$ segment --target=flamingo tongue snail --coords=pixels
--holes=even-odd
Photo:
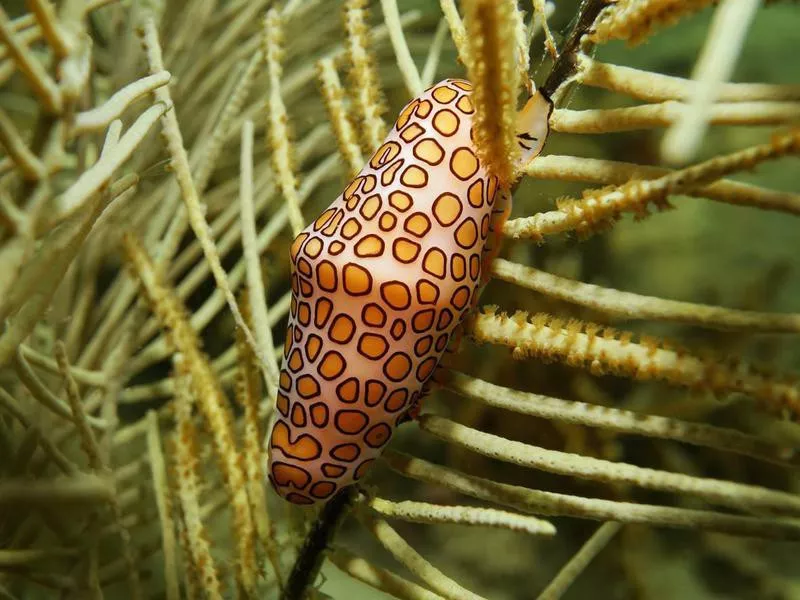
[[[479,291],[488,276],[487,265],[496,252],[500,230],[510,208],[510,195],[481,164],[472,140],[471,83],[450,78],[435,85],[405,106],[382,146],[330,207],[296,237],[291,248],[291,306],[276,406],[278,414],[269,440],[269,478],[277,492],[291,503],[312,504],[329,499],[336,491],[361,479],[389,441],[396,426],[413,413],[456,328],[476,302]],[[537,91],[518,114],[518,140],[522,165],[539,155],[547,135],[551,102]]]

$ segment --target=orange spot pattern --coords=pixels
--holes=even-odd
[[[270,480],[277,491],[289,501],[305,505],[327,500],[339,489],[361,479],[389,441],[394,430],[418,404],[454,332],[476,300],[494,217],[503,210],[494,204],[497,182],[486,173],[472,145],[472,86],[463,80],[444,80],[404,107],[386,140],[355,179],[319,218],[298,235],[291,247],[293,297],[277,406],[278,416],[270,441]]]

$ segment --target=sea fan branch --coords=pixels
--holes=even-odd
[[[245,121],[242,131],[240,175],[240,194],[241,234],[247,280],[247,302],[243,304],[244,315],[250,314],[253,320],[247,324],[253,331],[262,355],[266,358],[264,374],[269,396],[273,398],[277,390],[279,369],[272,349],[274,345],[271,328],[268,321],[265,285],[261,270],[256,242],[257,235],[253,202],[253,145],[254,129],[252,121]]]
[[[173,508],[170,503],[166,464],[162,450],[157,414],[152,410],[147,413],[146,419],[147,427],[147,442],[148,456],[161,531],[162,549],[164,561],[165,592],[166,600],[176,600],[180,599],[176,561],[175,524],[173,518]]]
[[[43,179],[47,176],[47,168],[31,150],[29,149],[19,133],[12,120],[4,110],[0,109],[0,143],[6,151],[11,159],[26,179],[33,181],[37,181]]]
[[[427,584],[434,591],[451,600],[485,600],[484,598],[462,587],[456,582],[445,575],[420,555],[384,520],[376,518],[363,510],[358,512],[358,518],[376,540],[400,562]]]
[[[349,168],[348,176],[353,177],[360,171],[365,161],[358,145],[357,136],[352,125],[348,109],[344,101],[344,92],[332,59],[321,59],[317,64],[319,77],[324,98],[333,130],[339,146],[339,151],[347,163]]]
[[[651,181],[632,181],[612,189],[584,193],[584,197],[581,201],[562,200],[560,210],[542,213],[529,217],[510,220],[505,223],[504,234],[512,238],[528,237],[541,240],[541,236],[570,230],[589,231],[595,226],[606,223],[624,211],[643,211],[649,203],[663,204],[670,195],[684,192],[713,182],[728,174],[752,168],[763,162],[800,151],[800,129],[796,128],[787,133],[774,136],[771,142],[745,149],[731,154],[715,157],[696,165],[672,172]]]
[[[371,498],[368,503],[369,507],[383,516],[411,522],[431,524],[459,524],[473,526],[493,527],[515,531],[519,531],[534,535],[555,536],[556,528],[549,522],[508,512],[485,508],[465,506],[444,506],[421,502],[406,501],[396,502],[380,498]]]
[[[264,20],[264,42],[263,53],[266,58],[270,82],[269,105],[269,138],[273,167],[278,177],[278,182],[288,209],[289,220],[294,237],[298,235],[306,224],[301,212],[297,189],[297,182],[293,170],[293,146],[290,142],[291,137],[288,127],[288,115],[281,94],[281,84],[282,70],[281,66],[282,22],[277,9],[270,9]]]
[[[197,432],[192,422],[191,413],[193,402],[191,389],[195,386],[187,366],[181,366],[182,380],[175,403],[176,430],[174,440],[174,452],[175,486],[180,506],[184,533],[181,537],[185,552],[190,562],[191,578],[210,600],[223,598],[223,588],[215,562],[211,553],[209,540],[200,514],[197,471],[198,463],[196,442]],[[184,362],[183,357],[177,361]]]
[[[586,283],[554,275],[534,268],[497,258],[492,265],[492,273],[494,277],[546,295],[612,315],[621,319],[640,319],[673,321],[715,329],[761,332],[800,333],[800,314],[783,314],[749,311],[672,300],[651,296],[647,296]]]
[[[420,417],[420,429],[448,442],[462,446],[480,454],[521,466],[559,474],[608,483],[627,484],[644,488],[696,496],[708,502],[755,513],[768,511],[780,515],[792,517],[800,516],[800,498],[792,494],[751,485],[662,471],[551,450],[507,439],[470,428],[441,417],[425,414]]]
[[[669,100],[682,100],[690,96],[693,81],[687,79],[633,68],[622,65],[604,63],[583,55],[580,58],[579,81],[585,85],[607,89],[649,102],[661,102]],[[800,101],[800,84],[733,83],[725,82],[720,85],[716,97],[716,102],[777,102]]]
[[[558,600],[590,563],[606,546],[621,528],[621,524],[614,522],[607,522],[597,529],[594,533],[581,548],[559,572],[556,576],[537,598],[537,600]]]
[[[347,0],[345,4],[345,27],[347,34],[347,54],[351,66],[350,75],[350,83],[355,105],[362,123],[363,130],[362,149],[370,155],[383,141],[387,128],[381,116],[385,109],[383,97],[375,65],[375,60],[369,49],[368,29],[366,25],[366,0]],[[387,26],[387,32],[391,33]]]
[[[530,161],[526,167],[526,175],[539,179],[549,179],[563,181],[580,181],[595,184],[611,184],[620,185],[635,179],[652,180],[674,172],[668,168],[607,160],[557,155],[539,156],[535,161]],[[711,184],[683,190],[683,194],[735,205],[747,206],[764,210],[773,210],[800,215],[800,194],[773,190],[728,179],[722,179]]]
[[[671,100],[662,102],[622,108],[577,110],[565,109],[556,109],[551,117],[550,124],[553,131],[564,133],[599,134],[670,126],[683,116],[687,105]],[[781,125],[790,124],[800,118],[800,102],[762,102],[733,102],[711,104],[708,114],[708,123],[715,125]]]
[[[549,360],[562,360],[572,366],[584,366],[596,374],[608,372],[640,379],[656,379],[679,385],[721,393],[739,392],[764,402],[768,408],[781,412],[790,417],[800,418],[800,391],[794,382],[761,373],[747,364],[706,359],[645,337],[639,344],[631,342],[631,334],[591,324],[554,319],[548,315],[537,315],[530,321],[526,313],[516,313],[512,318],[504,314],[498,315],[493,307],[476,317],[471,333],[478,342],[487,342],[514,347],[516,357],[536,356]]]
[[[467,56],[461,58],[466,62],[468,78],[474,86],[471,98],[475,108],[473,119],[474,140],[481,162],[494,176],[498,177],[501,187],[508,187],[516,180],[515,165],[519,150],[516,137],[517,97],[520,87],[520,73],[517,63],[516,26],[516,3],[509,0],[470,0],[465,7],[465,26],[470,45]]]
[[[781,519],[773,517],[756,518],[715,512],[581,497],[575,494],[563,494],[525,488],[473,476],[414,457],[388,450],[382,457],[393,470],[405,476],[437,486],[442,486],[466,495],[534,514],[553,516],[562,516],[605,521],[614,521],[693,530],[703,530],[768,539],[800,540],[800,526],[797,519]]]
[[[212,371],[207,358],[200,350],[200,341],[186,318],[186,311],[172,291],[161,283],[152,263],[139,242],[131,235],[127,235],[124,241],[127,258],[133,268],[142,287],[142,291],[151,308],[156,314],[167,332],[171,346],[180,354],[179,375],[186,376],[192,387],[192,392],[212,433],[215,450],[235,514],[235,525],[239,542],[239,566],[238,573],[246,590],[253,590],[255,585],[255,567],[252,551],[247,541],[252,539],[253,524],[246,488],[246,477],[238,454],[232,429],[232,418],[227,401]]]
[[[748,456],[787,467],[800,465],[800,456],[795,449],[770,444],[757,437],[734,430],[609,407],[555,398],[507,388],[454,371],[447,385],[448,388],[472,400],[494,407],[556,421],[580,425],[605,428],[623,433],[668,439]]]
[[[612,40],[625,40],[632,44],[643,42],[655,28],[672,25],[687,15],[699,11],[709,5],[716,0],[619,0],[601,14],[591,38],[595,43],[602,43]]]
[[[174,110],[170,110],[162,118],[162,127],[176,177],[191,225],[202,247],[216,284],[223,295],[238,326],[244,330],[248,342],[253,348],[262,369],[266,369],[265,361],[252,334],[244,322],[223,268],[200,203],[198,192],[190,170],[188,157]],[[154,21],[150,17],[144,26],[143,41],[147,52],[148,62],[152,72],[159,72],[164,70],[160,47]],[[155,90],[156,97],[167,105],[172,106],[168,85]]]
[[[402,600],[443,600],[442,596],[433,593],[426,589],[391,572],[376,566],[364,559],[341,548],[335,548],[329,559],[337,568],[344,572],[374,588],[387,593]]]
[[[26,78],[32,89],[41,102],[44,109],[51,114],[60,114],[63,108],[63,100],[61,91],[56,83],[45,70],[34,55],[32,51],[17,39],[4,8],[0,7],[0,38],[17,67]]]
[[[411,55],[399,18],[399,12],[396,0],[380,0],[386,24],[397,61],[398,67],[403,77],[406,88],[412,98],[421,94],[423,90],[418,69]]]
[[[237,331],[236,344],[238,363],[238,370],[235,391],[236,398],[243,411],[242,443],[244,468],[247,479],[247,493],[255,526],[252,532],[253,538],[250,543],[254,552],[256,537],[264,548],[271,563],[278,582],[282,586],[280,563],[273,541],[274,529],[268,507],[264,485],[266,478],[263,467],[263,444],[264,434],[259,413],[259,406],[261,398],[261,389],[259,376],[254,355],[241,334]],[[249,294],[244,294],[240,304],[245,307],[250,306]],[[245,309],[244,316],[248,326],[252,324],[251,314]],[[269,395],[270,405],[273,396]]]

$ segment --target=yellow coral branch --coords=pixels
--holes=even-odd
[[[285,200],[293,235],[297,236],[303,228],[305,224],[300,208],[296,179],[292,165],[293,160],[291,138],[287,124],[288,120],[287,112],[281,94],[281,81],[282,71],[281,67],[282,23],[277,9],[270,9],[264,20],[264,52],[268,69],[270,86],[269,99],[269,137],[273,166],[278,176],[278,182]]]
[[[47,176],[47,170],[45,166],[33,152],[31,152],[15,127],[13,122],[6,112],[0,108],[0,143],[19,169],[23,176],[27,179],[35,181],[42,179]]]
[[[549,522],[505,511],[487,508],[463,506],[444,506],[412,501],[395,502],[380,498],[371,498],[368,503],[371,508],[383,516],[413,522],[431,524],[458,524],[472,526],[494,527],[536,535],[555,536],[556,528]]]
[[[351,67],[350,74],[351,89],[354,96],[354,103],[362,123],[363,130],[362,147],[367,154],[371,154],[382,142],[386,133],[386,125],[381,116],[385,109],[374,58],[370,52],[366,16],[366,0],[347,0],[345,7],[345,27],[347,34],[347,51]]]
[[[34,432],[43,451],[56,466],[66,475],[74,474],[78,472],[77,466],[59,450],[55,443],[39,429],[27,415],[26,413],[21,410],[16,401],[4,388],[0,387],[0,406],[26,429],[29,431]]]
[[[32,51],[17,39],[4,8],[0,7],[0,39],[4,44],[20,71],[26,78],[34,92],[39,98],[44,109],[51,114],[59,114],[64,106],[61,92],[55,81],[50,77],[34,55]]]
[[[691,96],[692,80],[603,62],[581,55],[580,58],[579,79],[582,84],[611,90],[650,102],[662,102],[668,100],[682,100]],[[765,101],[772,102],[800,100],[800,84],[730,83],[723,83],[719,86],[716,98],[717,102],[744,102]]]
[[[519,152],[516,136],[517,100],[520,84],[520,72],[517,65],[516,24],[516,3],[509,0],[470,0],[465,7],[465,26],[470,45],[466,62],[468,77],[474,86],[471,98],[475,108],[473,119],[474,141],[482,163],[492,175],[498,177],[501,187],[512,185],[517,176],[514,166]]]
[[[462,63],[466,64],[468,60],[469,47],[467,40],[467,34],[462,20],[459,14],[454,0],[440,0],[440,5],[452,39],[456,47],[458,56]]]
[[[206,597],[212,600],[224,598],[223,589],[216,565],[210,550],[210,545],[206,531],[200,515],[199,498],[199,484],[197,478],[198,451],[196,445],[197,432],[193,423],[191,414],[193,402],[192,390],[195,386],[192,375],[187,371],[192,367],[176,365],[176,369],[183,371],[175,403],[175,412],[176,428],[174,440],[174,466],[176,474],[174,481],[180,506],[185,534],[182,538],[190,562],[193,578],[202,589]]]
[[[31,331],[49,305],[58,285],[103,209],[103,196],[97,192],[107,186],[115,170],[125,162],[141,142],[150,128],[168,107],[159,102],[141,115],[114,146],[114,150],[104,154],[92,167],[83,172],[61,197],[62,205],[70,207],[85,206],[83,211],[77,211],[72,220],[51,231],[34,258],[29,263],[12,288],[0,302],[0,318],[7,318],[11,313],[15,316],[0,339],[0,366],[6,364],[16,349]]]
[[[534,18],[538,17],[537,24],[541,24],[545,37],[545,46],[549,54],[555,59],[558,55],[556,44],[547,20],[554,10],[555,5],[551,3],[546,3],[545,0],[532,0],[532,6],[534,10]],[[533,21],[531,28],[533,31]]]
[[[545,315],[537,315],[530,320],[526,313],[517,313],[512,317],[497,313],[491,308],[476,317],[472,332],[477,341],[512,346],[517,357],[536,356],[548,360],[561,360],[572,366],[587,367],[595,374],[610,373],[641,379],[655,379],[678,385],[722,393],[740,392],[763,402],[770,408],[796,418],[800,416],[800,389],[795,383],[761,373],[747,364],[717,361],[670,348],[669,344],[646,338],[639,343],[633,343],[631,334],[577,321],[568,322]]]
[[[607,522],[597,529],[594,533],[580,549],[559,572],[537,598],[537,600],[557,600],[561,597],[588,565],[607,545],[620,529],[621,525],[615,522]]]
[[[397,65],[405,82],[406,89],[412,97],[419,96],[423,90],[419,72],[410,52],[406,38],[401,25],[399,12],[396,0],[381,0],[384,18],[397,61]]]
[[[328,558],[336,567],[342,571],[374,588],[387,593],[396,598],[403,600],[444,600],[443,597],[428,590],[391,572],[376,566],[364,559],[342,548],[337,548]]]
[[[787,467],[800,466],[800,452],[792,448],[765,442],[762,438],[729,429],[626,410],[545,396],[504,387],[454,371],[446,384],[449,389],[474,401],[483,403],[489,406],[546,419],[585,426],[604,428],[623,433],[668,439],[748,456]]]
[[[267,305],[265,287],[261,271],[258,250],[256,246],[257,233],[256,235],[255,211],[253,205],[253,144],[254,130],[252,121],[246,121],[242,130],[240,178],[241,235],[247,275],[248,305],[244,307],[244,312],[251,314],[256,339],[260,348],[262,355],[266,357],[265,372],[270,399],[275,396],[278,384],[279,370],[272,350],[274,346],[271,328],[267,316]]]
[[[253,525],[247,493],[246,476],[237,451],[233,430],[231,413],[224,393],[212,370],[207,358],[200,350],[200,340],[186,318],[186,310],[170,289],[164,286],[139,241],[128,233],[123,241],[127,259],[133,268],[142,287],[142,291],[166,332],[173,351],[178,353],[177,367],[181,376],[186,376],[191,386],[191,390],[211,431],[215,450],[233,508],[237,538],[240,542],[238,568],[237,573],[246,589],[253,590],[255,585],[255,566],[251,549],[246,542],[252,539]]]
[[[654,179],[668,174],[673,171],[667,168],[616,161],[559,155],[540,156],[526,165],[525,174],[538,179],[549,179],[563,181],[580,181],[595,184],[623,184],[634,179]],[[800,194],[773,190],[732,180],[725,179],[705,186],[683,190],[683,194],[735,205],[748,206],[764,210],[773,210],[800,215]]]
[[[447,419],[429,414],[420,416],[420,428],[449,443],[453,443],[485,456],[525,467],[568,476],[608,483],[633,485],[644,488],[696,496],[708,502],[752,512],[771,511],[789,517],[800,517],[800,498],[790,493],[773,490],[753,485],[668,472],[551,450],[507,439],[470,428]]]
[[[56,357],[64,382],[67,394],[81,441],[82,449],[89,459],[89,464],[93,470],[111,476],[111,471],[108,464],[104,462],[99,445],[89,425],[83,404],[79,394],[78,386],[71,375],[65,347],[62,342],[58,341],[55,348]],[[117,532],[121,539],[122,545],[122,561],[126,574],[131,595],[134,600],[142,599],[142,592],[140,580],[133,554],[130,533],[123,523],[123,514],[119,499],[115,494],[109,502],[110,507]]]
[[[602,43],[612,40],[625,40],[632,44],[643,42],[655,28],[672,25],[686,15],[699,11],[709,5],[716,0],[618,0],[602,13],[596,24],[595,29],[591,36],[593,42]]]
[[[80,395],[77,384],[70,374],[68,361],[63,343],[59,341],[55,347],[56,360],[64,382],[67,397],[72,411],[73,419],[81,441],[81,448],[88,458],[90,467],[97,472],[103,468],[100,452],[96,437],[89,424]]]
[[[5,190],[0,190],[0,224],[4,227],[13,235],[23,237],[29,237],[31,233],[30,231],[29,216],[19,207],[14,202],[9,193]]]
[[[237,330],[236,343],[238,362],[236,389],[236,398],[243,411],[243,459],[245,472],[247,479],[247,492],[255,525],[252,542],[257,538],[266,551],[280,586],[282,586],[280,562],[273,543],[273,529],[266,499],[264,484],[266,478],[262,464],[263,449],[262,444],[264,434],[260,425],[259,408],[261,397],[261,389],[259,376],[255,363],[255,357],[240,332]],[[245,307],[250,306],[249,294],[243,294],[241,305]],[[246,309],[244,316],[249,326],[252,322],[251,316]],[[253,542],[252,551],[256,548]]]
[[[223,268],[202,209],[197,189],[190,170],[188,155],[185,148],[176,115],[174,110],[170,110],[162,118],[162,127],[181,194],[185,204],[191,226],[200,243],[217,287],[223,295],[238,327],[242,328],[249,343],[258,357],[261,368],[265,369],[266,358],[262,354],[252,334],[245,325]],[[151,72],[156,73],[164,70],[160,47],[154,21],[149,17],[144,28],[144,41]],[[172,106],[168,85],[155,89],[155,95],[167,105]]]
[[[68,477],[62,477],[46,480],[32,480],[29,476],[21,479],[8,478],[0,481],[0,506],[17,505],[23,505],[28,507],[39,506],[47,507],[55,505],[62,508],[66,505],[104,504],[113,499],[115,492],[113,482],[110,478],[87,474],[75,474]]]
[[[157,415],[155,411],[149,410],[145,418],[147,426],[147,445],[149,461],[161,532],[161,539],[164,562],[165,595],[167,600],[179,600],[180,596],[176,564],[176,550],[175,525],[172,515],[172,507],[170,503],[166,464],[162,449]]]
[[[300,190],[300,201],[305,201],[318,186],[321,180],[328,178],[338,171],[340,160],[337,155],[331,155],[325,159],[304,179],[304,183]],[[191,325],[199,330],[204,328],[226,303],[225,296],[217,288],[191,316]],[[288,212],[285,205],[278,209],[258,236],[258,252],[263,252],[285,227],[288,221]],[[155,341],[138,353],[135,363],[130,366],[133,371],[140,369],[152,362],[168,356],[169,352],[164,340],[160,339]],[[187,277],[178,289],[182,297],[187,297],[188,293],[201,283],[209,268],[208,263],[202,262],[196,266],[192,277]],[[231,270],[231,284],[236,287],[245,275],[245,265],[241,261]],[[277,317],[289,309],[288,293],[284,302],[272,307],[269,313],[271,320],[273,313]],[[145,326],[144,333],[151,336],[153,331]]]
[[[344,102],[344,93],[332,59],[327,58],[320,60],[317,64],[323,95],[336,139],[338,143],[340,152],[348,164],[350,177],[354,177],[360,170],[364,163],[364,158],[358,145],[357,136],[352,126],[347,108]]]
[[[66,404],[44,384],[30,366],[20,350],[18,349],[14,356],[13,365],[20,382],[26,387],[35,400],[54,414],[69,421],[77,426],[76,418],[71,411],[70,406]],[[108,428],[108,423],[104,420],[88,415],[87,420],[92,427],[103,429]],[[62,366],[56,364],[56,372],[63,376]]]
[[[678,301],[626,292],[557,276],[534,268],[497,258],[492,265],[492,275],[498,278],[555,298],[614,315],[624,319],[645,319],[673,321],[717,329],[762,332],[800,333],[800,314],[781,314],[750,311]]]
[[[159,87],[167,84],[171,78],[171,74],[167,70],[146,76],[131,83],[117,91],[101,106],[76,114],[72,129],[72,135],[78,135],[107,127],[112,121],[120,117],[125,110],[134,102]]]
[[[603,225],[624,211],[643,212],[649,203],[663,204],[670,194],[682,193],[708,184],[728,174],[753,168],[764,161],[800,151],[800,128],[795,128],[787,133],[774,136],[771,142],[729,154],[715,157],[699,164],[676,171],[650,181],[633,181],[607,191],[584,192],[584,197],[581,201],[565,200],[560,202],[559,210],[542,213],[529,217],[510,220],[505,223],[503,233],[512,238],[527,237],[538,239],[542,236],[572,230],[586,232],[599,225]]]
[[[193,173],[195,184],[199,192],[205,190],[214,171],[218,166],[219,159],[234,123],[235,118],[239,115],[263,63],[263,54],[260,50],[251,55],[242,73],[237,79],[232,91],[224,96],[225,101],[209,135],[203,141],[202,149],[196,162],[192,162],[197,165]],[[203,139],[202,134],[198,139]]]
[[[551,116],[550,125],[553,131],[565,133],[598,134],[670,126],[684,114],[687,105],[671,100],[659,103],[647,104],[631,107],[608,109],[592,109],[582,110],[556,109]],[[734,102],[713,104],[709,109],[708,122],[714,125],[781,125],[794,122],[800,117],[800,102]]]
[[[22,357],[33,365],[46,370],[51,373],[60,373],[58,366],[55,360],[49,357],[43,355],[29,346],[22,344],[19,348]],[[102,372],[85,369],[71,365],[70,370],[72,375],[78,383],[98,387],[104,387],[108,385],[108,381]]]
[[[54,8],[48,0],[28,0],[28,4],[38,23],[43,36],[59,58],[64,58],[70,53],[73,44],[67,35],[62,30],[58,23]]]
[[[441,19],[438,25],[428,49],[428,52],[421,76],[421,84],[423,89],[428,88],[434,83],[448,29],[447,22],[445,19]]]
[[[394,557],[422,580],[434,591],[449,599],[466,600],[485,600],[484,598],[466,589],[440,571],[414,550],[386,521],[376,518],[362,510],[358,512],[358,518],[367,529],[383,547],[387,549]]]

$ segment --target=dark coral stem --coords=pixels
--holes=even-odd
[[[582,41],[585,35],[590,32],[601,11],[615,2],[611,0],[584,0],[574,26],[562,48],[556,61],[546,81],[541,90],[547,97],[551,97],[560,86],[574,76],[578,67],[578,56],[581,50]]]
[[[356,486],[349,486],[338,493],[324,506],[306,538],[295,562],[287,584],[280,600],[304,600],[307,596],[309,587],[314,584],[325,557],[325,553],[331,540],[339,526],[346,516],[358,493]]]

